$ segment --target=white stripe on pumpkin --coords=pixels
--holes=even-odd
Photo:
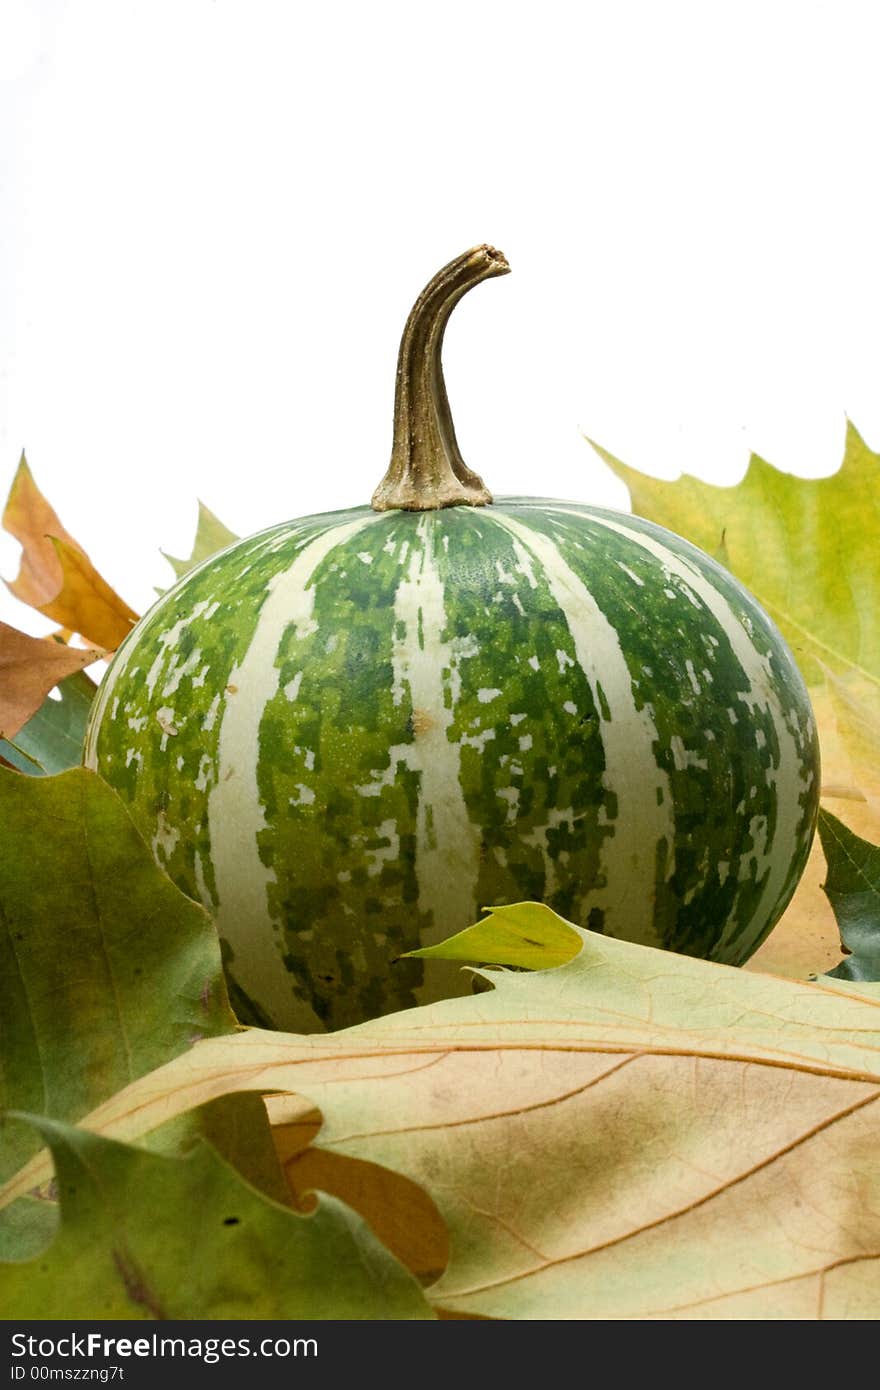
[[[507,530],[543,566],[543,576],[568,625],[579,664],[591,688],[596,708],[600,710],[597,688],[600,684],[610,712],[610,720],[602,718],[601,729],[606,765],[602,783],[617,797],[617,816],[612,835],[604,840],[601,865],[607,883],[584,894],[582,913],[596,907],[605,911],[604,934],[634,938],[648,945],[662,945],[654,925],[653,910],[658,843],[665,838],[667,848],[666,877],[674,871],[674,828],[671,791],[667,774],[657,766],[654,745],[659,734],[646,708],[638,710],[619,636],[580,577],[570,567],[555,543],[545,534],[510,516],[493,512],[492,519]]]
[[[446,626],[443,583],[434,556],[435,515],[427,512],[418,521],[418,540],[411,553],[407,576],[398,587],[395,602],[395,635],[393,647],[394,688],[407,684],[413,707],[414,740],[405,749],[405,762],[420,775],[417,821],[416,866],[420,910],[432,914],[433,920],[452,924],[456,931],[472,925],[478,915],[477,888],[479,869],[480,827],[470,823],[460,775],[460,745],[449,740],[447,732],[455,717],[455,690],[452,676],[454,657],[451,645],[441,640]],[[450,934],[448,928],[428,927],[421,935],[421,946],[430,946]],[[449,709],[444,705],[445,684],[449,683],[452,696]],[[396,636],[398,622],[402,624],[402,638]]]
[[[775,728],[779,746],[779,765],[767,773],[767,786],[775,786],[777,807],[775,836],[768,846],[766,823],[751,826],[756,850],[741,861],[740,878],[746,877],[751,864],[758,881],[766,874],[766,882],[754,917],[769,917],[784,888],[799,835],[798,828],[801,815],[799,795],[809,788],[812,774],[805,771],[776,689],[770,661],[759,652],[723,594],[704,576],[696,565],[672,551],[658,539],[610,518],[595,516],[595,521],[638,545],[660,561],[668,572],[680,578],[708,608],[725,634],[749,684],[749,691],[737,694],[750,713],[755,709],[768,712]],[[724,957],[724,950],[738,926],[734,909],[730,915],[712,953],[712,957]]]
[[[378,518],[378,514],[328,528],[305,545],[289,568],[273,576],[248,648],[241,662],[230,671],[229,684],[241,691],[226,694],[220,727],[217,777],[208,800],[209,831],[218,902],[216,921],[220,936],[228,941],[234,953],[232,975],[248,996],[258,1001],[272,1018],[289,1016],[294,982],[280,959],[286,946],[268,913],[267,890],[276,875],[260,858],[257,839],[267,824],[258,788],[259,730],[265,707],[278,691],[280,673],[275,661],[281,639],[292,624],[297,636],[309,636],[314,630],[315,589],[310,584],[317,568],[331,551]],[[303,1031],[324,1026],[315,1013],[310,1025],[301,1024]]]

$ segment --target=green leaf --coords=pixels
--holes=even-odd
[[[241,1093],[221,1096],[185,1114],[175,1117],[150,1134],[145,1142],[151,1151],[164,1155],[182,1157],[207,1140],[223,1159],[262,1194],[283,1205],[289,1205],[289,1193],[272,1138],[264,1101],[258,1094]],[[28,1259],[49,1244],[58,1226],[58,1204],[50,1192],[38,1197],[23,1197],[0,1211],[0,1260]]]
[[[164,551],[160,552],[173,568],[178,580],[204,560],[240,538],[231,531],[199,500],[197,527],[192,551],[189,557],[185,559],[173,557]]]
[[[43,1251],[53,1238],[58,1228],[58,1206],[56,1201],[26,1196],[0,1211],[0,1262],[26,1260]]]
[[[0,755],[21,771],[33,775],[56,774],[78,766],[82,760],[82,748],[88,716],[97,686],[85,673],[81,672],[61,680],[57,687],[61,699],[47,698],[33,716],[18,732],[13,742],[0,739]]]
[[[361,1218],[332,1197],[321,1197],[313,1214],[301,1216],[257,1193],[204,1142],[186,1158],[168,1157],[104,1139],[67,1125],[31,1116],[20,1116],[36,1126],[52,1150],[60,1199],[61,1225],[50,1248],[25,1263],[0,1265],[0,1304],[7,1319],[428,1319],[433,1316],[414,1278],[382,1247]]]
[[[838,674],[866,679],[880,691],[880,549],[873,501],[880,491],[880,456],[871,451],[850,423],[841,468],[829,477],[807,480],[784,473],[754,454],[743,480],[733,487],[719,487],[686,475],[673,482],[656,480],[631,468],[594,443],[597,452],[629,489],[634,512],[679,533],[713,556],[722,546],[728,567],[753,592],[787,638],[808,684],[822,683],[822,663]]]
[[[171,1120],[149,1136],[148,1146],[158,1153],[185,1156],[197,1144],[205,1140],[253,1186],[274,1200],[286,1205],[289,1196],[272,1138],[264,1101],[260,1095],[246,1093],[222,1095],[192,1111]]]
[[[46,769],[36,760],[29,755],[13,741],[5,739],[0,739],[0,765],[9,767],[32,776],[46,776]]]
[[[818,829],[827,864],[827,879],[824,887],[838,923],[843,944],[850,953],[836,968],[828,972],[831,976],[853,981],[880,981],[880,848],[854,834],[838,819],[822,808],[819,816]]]
[[[475,962],[532,970],[546,969],[561,965],[575,957],[581,951],[582,939],[571,925],[545,905],[536,901],[484,908],[489,915],[480,922],[435,945],[405,953],[411,957]]]
[[[183,1052],[197,1039],[230,1031],[236,1026],[225,992],[218,940],[207,913],[180,892],[156,864],[118,796],[94,773],[80,768],[52,778],[29,778],[0,768],[0,1102],[1,1106],[75,1120],[126,1084]],[[18,1126],[4,1145],[0,1172],[14,1172],[34,1149],[33,1132]]]

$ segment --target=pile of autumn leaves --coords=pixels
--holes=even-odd
[[[580,932],[535,903],[500,909],[441,949],[452,958],[484,964],[494,988],[327,1035],[289,1036],[238,1027],[227,998],[213,923],[158,870],[118,799],[97,775],[75,767],[93,687],[81,669],[112,651],[137,619],[63,528],[22,460],[2,520],[24,549],[13,593],[59,627],[41,640],[0,624],[0,1003],[0,1106],[13,1113],[0,1132],[0,1302],[9,1317],[518,1318],[862,1318],[876,1316],[880,1261],[880,973],[880,676],[880,527],[867,527],[865,499],[877,489],[880,461],[850,427],[842,467],[825,480],[795,480],[755,457],[737,488],[651,480],[602,455],[630,488],[635,509],[718,555],[756,595],[783,631],[807,679],[819,721],[824,765],[823,814],[811,864],[785,917],[746,968],[738,971]],[[178,575],[234,537],[203,507],[192,557],[171,562]]]

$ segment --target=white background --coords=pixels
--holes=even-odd
[[[585,432],[642,470],[671,478],[683,469],[724,484],[738,479],[752,448],[790,472],[825,475],[839,466],[846,415],[880,448],[880,261],[878,231],[880,19],[873,3],[688,3],[621,0],[526,4],[237,0],[5,0],[0,3],[0,492],[4,498],[23,446],[42,489],[108,580],[140,611],[172,576],[157,548],[188,554],[199,497],[242,534],[299,514],[365,503],[388,462],[396,348],[407,312],[424,283],[452,256],[485,240],[505,250],[514,274],[478,287],[456,310],[446,336],[445,371],[463,455],[496,493],[527,492],[627,507],[627,496],[582,439]],[[39,633],[51,626],[1,592],[0,618]],[[16,573],[18,544],[2,536],[0,573]]]

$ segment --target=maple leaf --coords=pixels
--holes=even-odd
[[[163,550],[160,552],[172,567],[178,580],[183,577],[204,560],[239,539],[203,502],[199,499],[197,526],[191,553],[187,559],[174,557]]]
[[[848,422],[843,459],[837,471],[825,478],[804,479],[785,473],[753,453],[743,480],[732,486],[717,486],[686,475],[672,482],[654,479],[626,465],[592,440],[591,445],[629,489],[634,511],[689,539],[709,554],[716,554],[723,542],[726,565],[760,601],[789,642],[809,686],[823,683],[825,666],[839,675],[859,676],[880,692],[880,550],[876,542],[880,504],[880,456],[869,448],[853,425]]]
[[[837,471],[825,478],[803,479],[783,472],[754,454],[741,482],[720,487],[687,475],[673,481],[658,480],[629,467],[593,441],[589,443],[629,490],[634,511],[686,538],[723,563],[757,598],[784,634],[808,683],[819,731],[823,773],[823,799],[860,835],[880,842],[880,547],[876,546],[880,467],[880,456],[869,448],[852,423],[848,422],[843,458]],[[805,977],[832,969],[840,955],[839,929],[822,886],[824,863],[821,846],[817,841],[800,884],[784,916],[744,968]]]

